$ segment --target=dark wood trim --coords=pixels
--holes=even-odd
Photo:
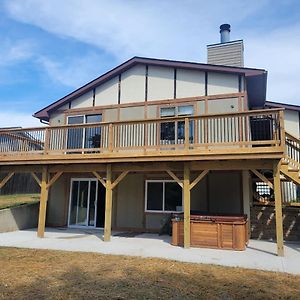
[[[121,83],[122,77],[121,79],[122,75],[123,74],[119,74],[118,81],[118,104],[121,104]]]
[[[93,102],[92,106],[95,107],[95,96],[96,90],[94,87],[93,92]]]
[[[146,65],[145,72],[145,100],[147,103],[148,99],[148,77],[149,69],[148,65]]]
[[[208,96],[208,73],[206,70],[205,75],[205,96]]]
[[[177,87],[177,70],[178,69],[174,68],[174,99],[176,99]]]

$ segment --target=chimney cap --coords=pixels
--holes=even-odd
[[[230,26],[231,28],[230,24],[222,24],[220,27],[220,34],[221,32],[226,30],[230,32]]]

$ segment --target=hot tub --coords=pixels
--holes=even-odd
[[[248,220],[246,215],[198,215],[192,214],[190,218],[190,245],[193,247],[199,247],[216,248],[238,250],[245,250],[248,240]],[[176,214],[172,220],[172,245],[179,246],[183,246],[184,238],[183,232],[184,230],[184,225],[183,214]]]

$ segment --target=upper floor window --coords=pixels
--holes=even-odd
[[[161,144],[183,144],[185,137],[185,126],[184,121],[172,121],[161,123],[160,136]],[[190,116],[194,114],[194,109],[193,105],[185,105],[187,106],[165,107],[160,109],[160,115],[162,118],[173,117]],[[193,142],[194,130],[192,121],[190,121],[189,132],[189,136],[190,142]]]
[[[101,141],[101,128],[97,126],[92,126],[90,127],[84,127],[72,128],[68,129],[67,149],[80,149],[87,148],[85,149],[95,148],[99,148]],[[88,115],[68,116],[67,123],[70,125],[81,124],[100,123],[102,120],[102,114],[96,114],[94,115]]]

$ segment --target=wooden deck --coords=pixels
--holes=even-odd
[[[282,159],[285,147],[285,139],[282,109],[271,109],[225,114],[216,114],[170,118],[153,119],[129,121],[122,121],[109,123],[105,122],[100,123],[46,127],[0,130],[0,165],[68,164],[81,163],[102,163],[156,161],[188,161],[242,159]]]

